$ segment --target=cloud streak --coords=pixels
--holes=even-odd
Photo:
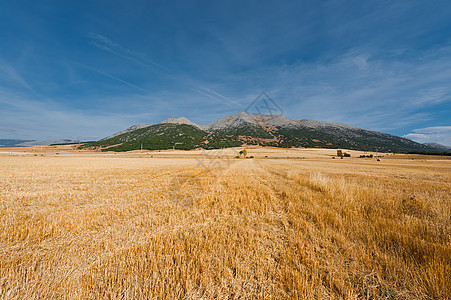
[[[108,73],[100,71],[100,70],[93,68],[81,63],[73,61],[69,61],[83,68],[99,74],[105,76],[114,80],[122,83],[126,85],[142,92],[149,93],[151,92],[138,86],[134,84],[122,79]]]
[[[152,61],[148,59],[142,54],[137,53],[114,42],[108,38],[100,34],[91,32],[87,35],[91,39],[90,44],[100,49],[111,53],[117,56],[133,62],[147,68],[155,70],[156,66],[158,69],[170,72],[172,71],[170,69],[158,63]]]
[[[199,88],[189,88],[193,91],[199,94],[215,100],[222,104],[225,104],[229,106],[242,107],[242,105],[235,101],[212,90],[211,89]]]
[[[8,83],[8,82],[14,86],[22,87],[34,94],[36,94],[36,92],[31,86],[20,74],[12,65],[0,59],[0,77],[2,80],[3,84]]]

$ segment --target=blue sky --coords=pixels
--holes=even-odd
[[[184,116],[195,122],[207,123],[224,116],[242,111],[264,90],[284,111],[285,116],[294,119],[311,119],[343,123],[411,138],[421,142],[436,142],[451,145],[451,1],[448,1],[167,1],[37,1],[4,0],[0,4],[0,138],[44,139],[63,138],[98,139],[138,123],[156,123],[166,118]]]

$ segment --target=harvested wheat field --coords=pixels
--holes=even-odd
[[[218,158],[214,155],[202,157],[153,157],[147,154],[142,157],[105,154],[76,154],[69,156],[0,155],[0,299],[153,299],[265,298],[288,299],[449,299],[451,295],[451,202],[451,160],[405,159],[343,159],[317,158],[291,159],[282,154],[275,160],[263,154],[253,159]]]

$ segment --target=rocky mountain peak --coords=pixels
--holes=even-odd
[[[271,115],[259,114],[254,114],[243,112],[239,113],[222,118],[214,122],[205,125],[204,129],[211,131],[220,130],[224,130],[230,128],[238,128],[247,125],[264,126],[287,127],[296,127],[298,123],[282,115],[278,114]]]
[[[173,124],[184,124],[194,126],[201,129],[201,125],[198,124],[193,122],[188,119],[184,117],[181,117],[177,118],[169,118],[163,121],[159,122],[159,124],[164,124],[168,123]]]

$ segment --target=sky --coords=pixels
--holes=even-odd
[[[451,17],[451,4],[450,0],[418,1],[413,0],[377,1],[149,1],[47,1],[2,0],[0,4],[0,138],[29,139],[53,139],[60,138],[96,140],[138,123],[156,123],[170,117],[185,117],[197,123],[209,123],[222,117],[243,111],[264,91],[283,111],[284,116],[293,119],[310,119],[342,123],[406,137],[421,142],[436,142],[451,146]]]

